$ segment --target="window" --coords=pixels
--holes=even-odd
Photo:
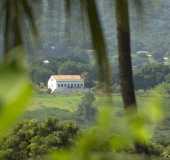
[[[58,87],[60,87],[60,84],[58,84]]]

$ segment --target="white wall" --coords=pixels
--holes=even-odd
[[[58,85],[61,86],[59,88],[84,88],[84,81],[57,81],[56,84],[58,89]]]
[[[52,90],[51,91],[52,94],[57,88],[56,81],[55,79],[51,77],[48,81],[48,89]]]

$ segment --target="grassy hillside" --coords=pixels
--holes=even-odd
[[[74,113],[77,109],[77,108],[80,103],[83,96],[83,94],[79,93],[63,94],[51,95],[47,94],[43,93],[45,94],[34,94],[33,99],[31,104],[28,108],[26,114],[25,112],[24,118],[31,119],[45,119],[52,116],[62,120],[73,119]],[[98,96],[96,97],[95,106],[97,106],[99,108],[102,106],[106,106],[107,104],[107,97],[103,96]],[[114,94],[114,103],[115,109],[121,112],[122,108],[121,97],[117,95],[116,97]]]
[[[77,93],[61,94],[52,95],[44,93],[45,94],[34,94],[33,99],[31,104],[28,108],[28,111],[33,111],[47,109],[58,109],[67,111],[72,113],[76,111],[78,106],[80,103],[83,96],[83,93]],[[120,112],[123,112],[123,108],[121,96],[119,95],[114,94],[112,99],[113,103],[113,108]],[[108,100],[106,96],[98,95],[97,94],[94,104],[96,106],[99,108],[103,106],[107,106],[107,100]],[[145,102],[150,99],[149,98],[147,95],[138,95],[137,98],[139,107],[142,107],[144,103]],[[169,113],[170,115],[169,103],[170,105],[170,101],[167,97],[165,101],[166,102],[164,108],[162,109],[166,109],[166,113]]]
[[[23,117],[25,119],[37,119],[42,120],[46,119],[50,117],[56,118],[62,120],[72,120],[74,116],[74,112],[76,111],[77,107],[81,100],[82,95],[80,94],[74,94],[66,95],[62,94],[56,95],[51,95],[47,94],[43,93],[45,94],[34,94],[32,101],[30,105],[25,113]]]
[[[29,109],[30,110],[35,110],[41,108],[56,108],[71,111],[69,112],[74,112],[77,108],[77,107],[81,100],[82,95],[80,94],[71,94],[67,95],[61,94],[57,95],[41,94],[35,94],[33,98],[32,104]]]
[[[63,120],[73,120],[75,115],[76,114],[74,114],[77,109],[79,103],[81,102],[82,94],[66,94],[68,95],[61,94],[57,95],[41,94],[35,94],[33,99],[32,104],[28,109],[29,110],[25,113],[24,118],[29,119],[38,119],[42,120],[46,119],[50,117],[54,117]],[[169,138],[170,140],[170,110],[169,106],[170,102],[169,98],[166,98],[164,108],[161,109],[165,110],[165,112],[167,116],[166,116],[165,120],[158,125],[156,130],[155,131],[154,139],[157,141],[164,143],[170,143]],[[118,114],[119,115],[123,113],[122,101],[120,96],[118,95],[114,95],[113,98],[114,105],[113,107]],[[99,107],[103,106],[107,106],[106,102],[107,98],[103,96],[98,96],[96,97],[95,106]],[[141,108],[148,99],[148,97],[144,96],[138,96],[138,103]]]
[[[32,102],[29,108],[27,109],[30,111],[34,111],[41,108],[55,108],[69,111],[70,112],[74,112],[76,111],[78,106],[80,103],[83,96],[83,94],[79,93],[73,93],[69,94],[59,94],[55,95],[45,94],[35,94],[33,98]],[[98,109],[99,107],[106,106],[107,104],[107,97],[98,95],[96,98],[95,103],[94,101],[96,107],[97,105]],[[113,97],[114,107],[117,108],[122,109],[122,104],[121,97],[118,95],[114,95]]]

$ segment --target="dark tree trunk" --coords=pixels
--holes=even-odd
[[[116,12],[117,28],[118,48],[119,56],[119,60],[120,78],[121,88],[124,105],[125,109],[127,110],[132,109],[136,110],[137,108],[136,104],[136,100],[134,88],[133,77],[132,65],[131,56],[130,29],[129,19],[128,0],[116,0]]]
[[[133,80],[133,74],[131,56],[131,49],[130,28],[129,17],[128,4],[128,0],[116,0],[116,13],[118,41],[119,62],[120,76],[121,86],[122,94],[124,105],[125,110],[131,113],[135,112],[134,113],[136,114],[137,110],[137,106],[136,101],[135,92]],[[148,154],[149,153],[148,148],[145,144],[146,143],[142,143],[137,140],[136,141],[134,144],[137,151],[135,152]]]

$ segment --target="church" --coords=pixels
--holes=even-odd
[[[62,91],[60,90],[76,89],[83,89],[84,87],[84,79],[79,75],[53,75],[49,78],[48,83],[48,89],[52,91],[50,92],[53,93],[53,92],[58,90]]]

